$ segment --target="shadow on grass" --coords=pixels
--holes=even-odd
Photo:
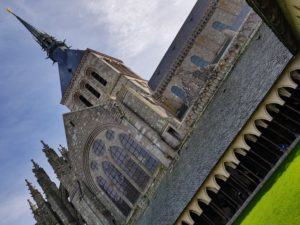
[[[234,225],[238,225],[242,223],[243,221],[251,211],[261,199],[272,187],[280,178],[282,176],[289,166],[293,161],[295,159],[300,155],[300,142],[298,142],[298,143],[295,147],[289,154],[277,169],[256,195],[250,202],[246,208],[245,208],[241,214],[233,224]]]

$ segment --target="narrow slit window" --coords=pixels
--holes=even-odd
[[[89,84],[85,84],[85,88],[95,96],[95,97],[99,98],[100,97],[100,93],[96,90]]]
[[[172,135],[175,139],[180,140],[181,139],[180,136],[176,130],[171,127],[169,127],[167,131],[170,135]]]
[[[86,98],[81,95],[80,94],[79,98],[82,103],[86,106],[89,107],[93,106]]]
[[[94,79],[95,79],[104,86],[106,86],[107,83],[108,82],[97,73],[93,71],[91,74]]]

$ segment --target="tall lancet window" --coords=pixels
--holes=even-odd
[[[123,147],[127,150],[132,154],[134,155],[136,159],[142,163],[149,171],[149,172],[154,173],[157,168],[159,164],[157,160],[153,157],[141,146],[131,137],[127,134],[123,133],[122,132],[119,136],[120,141]]]
[[[99,186],[109,198],[124,215],[127,216],[130,214],[131,210],[130,206],[122,199],[118,193],[118,191],[114,188],[112,186],[107,180],[100,176],[99,175],[96,179]]]
[[[92,71],[91,74],[92,77],[102,85],[105,86],[107,85],[107,81],[96,72],[94,71]]]
[[[121,148],[117,146],[113,146],[110,148],[110,152],[112,156],[112,157],[115,161],[126,173],[140,188],[145,189],[146,185],[148,182],[150,178],[132,158]]]
[[[123,215],[128,216],[137,203],[139,198],[149,187],[150,181],[155,171],[158,169],[159,163],[148,151],[139,144],[129,135],[119,128],[110,126],[108,129],[102,130],[99,134],[95,136],[91,144],[90,143],[88,165],[90,176],[96,185],[104,194],[100,196],[107,196],[107,197]]]
[[[124,176],[112,163],[106,161],[102,163],[102,164],[104,172],[106,175],[113,183],[122,194],[127,197],[127,198],[131,203],[135,203],[137,200],[140,194],[136,189]]]

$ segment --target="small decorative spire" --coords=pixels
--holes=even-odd
[[[62,157],[58,155],[56,151],[48,146],[48,145],[43,142],[42,141],[43,147],[43,151],[45,154],[47,158],[49,163],[52,167],[53,168],[55,173],[56,173],[57,177],[60,177],[62,174],[62,172],[65,168],[65,162],[63,158],[64,156],[62,152]]]
[[[29,182],[26,178],[25,181],[29,191],[30,191],[31,196],[34,198],[38,195],[41,195],[39,191],[33,186],[31,182]]]
[[[33,165],[33,169],[40,169],[41,167],[32,159],[31,161]]]
[[[47,145],[42,139],[41,142],[43,146],[44,149],[49,149],[49,145]]]
[[[68,154],[68,149],[64,147],[61,145],[59,145],[59,149],[58,149],[61,154],[64,158],[66,160],[68,160],[69,155]]]
[[[37,209],[36,205],[33,204],[30,199],[27,199],[27,200],[32,212],[33,212],[34,214]]]

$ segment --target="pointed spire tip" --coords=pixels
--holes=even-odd
[[[7,10],[5,11],[11,14],[14,14],[11,8],[8,7],[4,10]]]
[[[33,165],[34,168],[36,169],[40,168],[40,167],[32,158],[31,161]]]

